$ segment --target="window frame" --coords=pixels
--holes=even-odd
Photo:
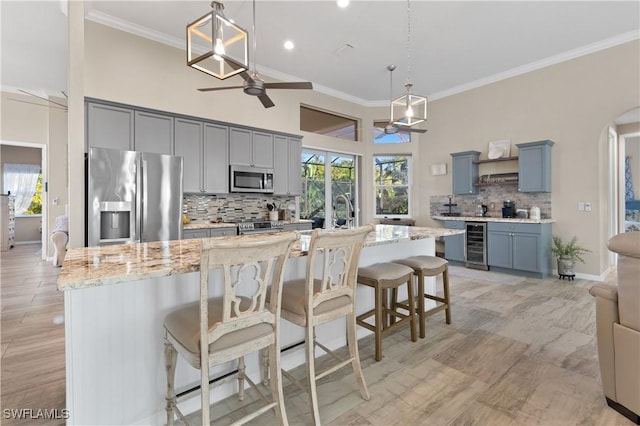
[[[40,169],[37,175],[36,183],[36,187],[30,201],[29,207],[33,204],[33,200],[36,195],[40,195],[40,213],[16,213],[15,216],[17,218],[35,218],[43,216],[44,205],[45,187],[44,176],[42,168],[39,164],[38,166]],[[6,162],[8,163],[3,163],[2,172],[3,176],[3,187],[2,189],[6,194],[7,190],[6,186],[7,179],[6,175],[8,166],[19,165],[24,163]],[[39,181],[41,187],[40,191],[37,190]],[[30,163],[26,163],[24,164],[33,165]]]
[[[360,130],[361,126],[361,120],[357,118],[316,107],[301,103],[299,106],[299,113],[300,117],[299,124],[300,130],[305,132],[350,142],[361,142],[361,134]],[[343,120],[353,122],[353,138],[349,138],[333,135],[329,133],[323,133],[312,130],[303,129],[302,110],[304,109],[318,113],[336,117]],[[346,127],[338,128],[331,130],[334,132]]]
[[[412,198],[411,193],[413,169],[412,168],[412,153],[378,153],[372,155],[372,175],[373,185],[372,210],[374,219],[390,218],[409,219],[411,218],[412,206]],[[392,185],[395,187],[402,187],[406,186],[407,196],[407,214],[383,214],[377,213],[377,190],[379,186],[376,180],[376,167],[375,160],[380,157],[405,157],[407,160],[407,181],[405,185]],[[384,185],[385,187],[389,187],[391,185]]]

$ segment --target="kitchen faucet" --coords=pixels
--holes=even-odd
[[[336,207],[334,204],[333,208],[334,212],[333,217],[333,224],[334,228],[341,227],[349,229],[354,228],[354,208],[348,194],[343,194],[336,196],[335,201],[336,204],[339,200],[343,200],[347,211],[347,216],[345,220],[345,224],[340,226],[337,224],[338,220],[336,212]]]

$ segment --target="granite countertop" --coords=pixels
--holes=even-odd
[[[199,271],[201,245],[199,239],[142,243],[135,243],[96,247],[70,249],[67,253],[57,281],[58,290],[63,291],[101,286]],[[444,228],[414,227],[387,225],[376,225],[374,230],[367,236],[364,247],[397,243],[404,240],[414,240],[465,233],[464,231]],[[310,237],[310,233],[300,233],[300,238],[294,245],[290,257],[306,256]],[[219,238],[263,238],[260,235],[217,237]]]
[[[497,222],[520,223],[527,223],[538,224],[553,223],[556,221],[553,219],[534,219],[512,218],[493,217],[485,216],[432,216],[432,219],[440,220],[462,221],[491,222]]]

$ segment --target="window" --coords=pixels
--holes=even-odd
[[[27,164],[16,164],[4,163],[4,193],[11,193],[15,198],[15,212],[16,216],[29,215],[40,215],[42,212],[42,197],[43,185],[42,176],[39,165]]]
[[[324,227],[328,228],[356,226],[358,222],[357,212],[358,204],[357,196],[356,167],[357,161],[355,156],[324,151],[310,150],[302,150],[302,193],[300,199],[300,218],[314,220],[313,227]]]
[[[328,136],[354,141],[358,141],[358,123],[356,119],[346,117],[300,105],[300,128],[301,130]]]
[[[374,163],[375,210],[377,215],[382,216],[408,216],[410,211],[409,207],[410,191],[410,156],[406,155],[397,155],[393,156],[374,156]]]
[[[385,134],[385,127],[390,123],[387,121],[374,121],[374,130],[373,128],[374,141],[372,141],[376,144],[399,143],[407,143],[411,142],[411,133],[401,129],[398,129],[396,133],[390,134]]]

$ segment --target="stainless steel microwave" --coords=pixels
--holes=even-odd
[[[273,177],[274,169],[255,167],[231,165],[230,168],[230,192],[266,193],[273,193]]]

